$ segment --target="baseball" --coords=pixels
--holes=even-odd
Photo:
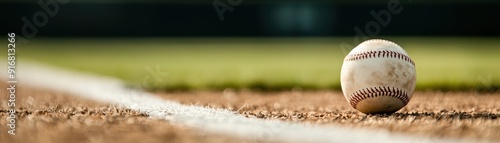
[[[398,45],[390,41],[378,39],[372,39],[363,42],[356,47],[345,57],[341,71],[341,85],[344,96],[353,108],[366,114],[383,113],[394,113],[406,105],[411,98],[415,88],[416,76],[415,64],[405,51]]]

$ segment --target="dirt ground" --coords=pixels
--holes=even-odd
[[[303,122],[309,124],[318,124],[342,126],[352,128],[369,128],[384,129],[394,132],[426,136],[480,140],[491,140],[500,141],[500,93],[450,92],[416,92],[408,105],[396,113],[389,115],[368,115],[358,112],[349,105],[341,92],[322,91],[306,92],[297,91],[289,92],[266,93],[250,92],[235,92],[231,90],[226,90],[223,92],[202,92],[180,93],[157,93],[166,99],[178,101],[184,104],[205,106],[217,108],[223,108],[232,110],[249,117],[254,117],[266,119],[275,119],[294,122]]]
[[[33,89],[22,86],[18,86],[16,100],[17,113],[16,136],[8,134],[7,119],[8,114],[7,97],[3,90],[0,99],[0,142],[4,143],[66,143],[70,142],[75,143],[105,143],[109,142],[130,143],[145,142],[149,143],[172,142],[192,143],[195,142],[225,142],[229,143],[240,142],[255,142],[222,135],[209,134],[200,132],[183,126],[170,124],[168,121],[150,118],[144,114],[106,104],[96,102],[61,93],[58,93],[45,90]],[[7,85],[2,81],[0,88],[5,89]]]
[[[392,115],[366,115],[356,111],[350,106],[340,92],[328,91],[317,91],[266,92],[240,91],[226,90],[222,92],[201,92],[157,93],[161,97],[187,104],[229,109],[249,117],[280,120],[310,124],[333,125],[351,128],[369,128],[384,129],[394,132],[426,136],[459,138],[489,140],[500,141],[500,92],[495,93],[435,92],[417,92],[406,107]],[[113,142],[187,142],[255,142],[222,135],[202,133],[194,129],[172,124],[167,121],[151,118],[144,114],[103,103],[98,103],[66,94],[20,86],[16,97],[17,121],[15,136],[7,134],[7,123],[8,109],[5,95],[0,97],[0,141],[5,142],[38,142],[55,143],[78,142],[86,143]],[[0,87],[5,89],[7,85],[0,82]]]

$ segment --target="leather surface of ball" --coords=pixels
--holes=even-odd
[[[359,111],[367,114],[380,113],[393,113],[401,109],[408,103],[411,98],[415,88],[416,76],[415,64],[402,47],[390,41],[378,39],[371,39],[363,42],[356,47],[345,57],[341,72],[341,84],[343,93],[350,105]]]

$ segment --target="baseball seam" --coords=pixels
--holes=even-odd
[[[358,103],[366,99],[371,98],[382,96],[387,96],[396,98],[403,102],[404,106],[408,103],[410,99],[409,99],[408,95],[404,90],[393,87],[388,87],[385,86],[381,87],[372,87],[359,90],[353,93],[350,99],[350,103],[353,108],[357,109],[356,107]]]
[[[367,51],[349,55],[346,57],[345,61],[353,61],[371,58],[395,58],[403,60],[410,63],[414,66],[415,66],[415,64],[411,59],[411,58],[401,53],[395,51],[385,50],[382,50],[378,51]]]

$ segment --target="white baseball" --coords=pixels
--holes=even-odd
[[[343,93],[350,105],[359,111],[367,114],[378,113],[392,113],[397,111],[406,105],[411,98],[415,88],[416,78],[416,74],[415,65],[406,52],[398,45],[390,41],[378,39],[371,39],[363,42],[356,47],[345,57],[341,72],[341,85]]]

